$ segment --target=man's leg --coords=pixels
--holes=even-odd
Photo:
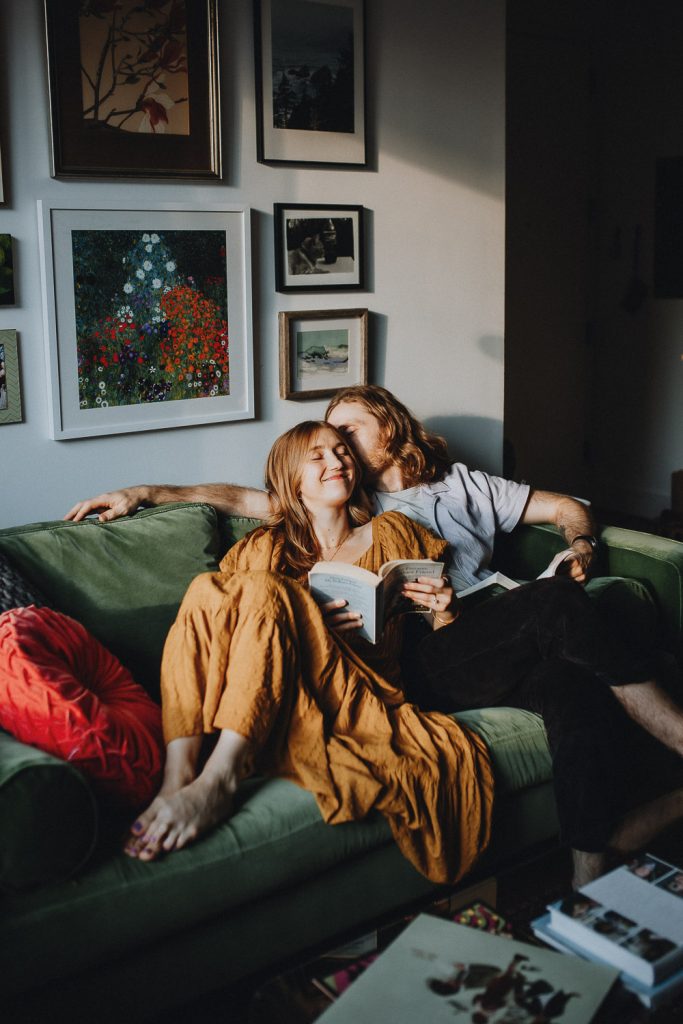
[[[612,686],[612,692],[629,716],[663,744],[683,758],[683,710],[655,680],[653,679],[643,682]]]

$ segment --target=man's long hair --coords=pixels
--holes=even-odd
[[[355,385],[340,390],[330,402],[326,411],[326,417],[341,403],[358,402],[379,421],[388,461],[402,469],[407,486],[441,480],[448,473],[451,464],[445,439],[428,431],[390,391],[377,385]]]
[[[265,486],[271,496],[275,510],[264,524],[268,529],[281,529],[284,536],[282,571],[289,575],[298,576],[307,571],[322,555],[309,515],[300,494],[303,465],[315,436],[322,430],[331,430],[338,438],[339,444],[347,448],[355,473],[355,484],[347,506],[350,523],[357,526],[366,523],[371,519],[370,503],[362,487],[362,471],[354,455],[342,435],[332,425],[319,421],[308,420],[296,425],[278,438],[273,445],[267,459],[265,473]]]

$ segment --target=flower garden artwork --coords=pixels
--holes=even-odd
[[[81,410],[230,395],[226,231],[217,230],[151,230],[143,231],[121,230],[72,230],[71,235],[73,262],[79,402]]]

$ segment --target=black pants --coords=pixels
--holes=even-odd
[[[562,841],[577,849],[594,852],[603,850],[620,817],[642,797],[644,784],[679,767],[681,761],[634,723],[616,700],[609,687],[652,679],[656,671],[653,637],[633,629],[616,631],[578,584],[567,578],[556,577],[527,584],[464,612],[457,621],[426,636],[419,644],[409,675],[413,682],[408,697],[425,708],[449,711],[504,705],[531,710],[543,716],[552,757],[555,793]]]

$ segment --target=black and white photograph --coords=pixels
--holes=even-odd
[[[363,229],[363,206],[345,206],[300,204],[274,204],[276,289],[281,292],[322,290],[361,290],[364,286]]]
[[[364,0],[255,0],[255,23],[258,112],[258,158],[260,162],[309,163],[365,166],[364,39]]]

